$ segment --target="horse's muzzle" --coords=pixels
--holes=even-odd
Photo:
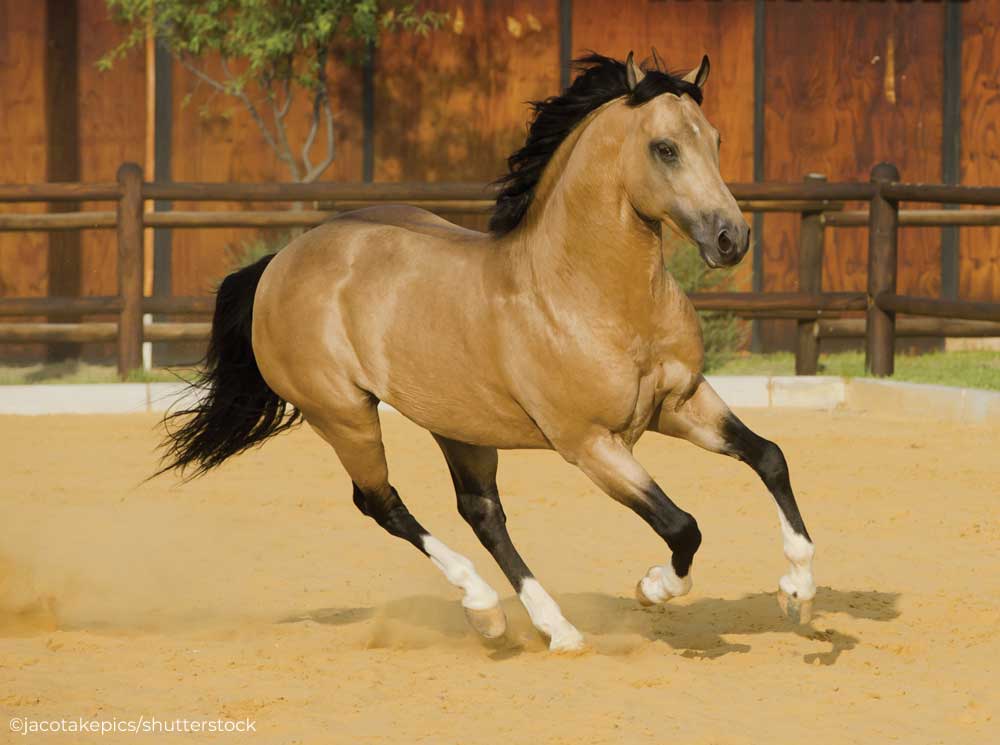
[[[746,255],[750,246],[750,227],[741,219],[736,222],[715,218],[710,231],[706,231],[712,238],[703,242],[699,242],[702,258],[712,268],[735,265]]]

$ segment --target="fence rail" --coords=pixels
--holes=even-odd
[[[810,175],[801,183],[736,183],[729,186],[744,212],[797,212],[801,219],[798,293],[692,293],[691,299],[698,310],[731,312],[746,318],[791,318],[797,320],[796,373],[816,374],[821,338],[862,337],[866,339],[866,366],[874,375],[892,375],[895,336],[1000,336],[1000,303],[956,301],[896,294],[898,231],[901,226],[1000,226],[1000,209],[899,209],[899,201],[1000,207],[1000,188],[901,183],[895,167],[881,163],[873,169],[870,182],[828,183],[822,176]],[[313,227],[344,210],[388,202],[404,202],[447,213],[485,214],[491,207],[496,187],[475,183],[145,183],[138,165],[126,163],[119,169],[116,182],[0,185],[0,202],[117,202],[115,211],[83,211],[35,214],[0,213],[0,231],[116,229],[118,253],[118,292],[116,296],[88,297],[0,298],[0,316],[46,316],[50,322],[0,322],[0,342],[118,342],[118,369],[123,376],[140,365],[142,341],[202,340],[208,337],[209,323],[175,322],[143,323],[143,314],[206,315],[213,311],[214,297],[143,297],[143,232],[144,228]],[[869,231],[868,284],[865,292],[832,293],[822,291],[823,244],[826,227],[867,227]],[[143,212],[145,200],[172,201],[272,202],[315,203],[315,209]],[[89,315],[117,315],[117,321],[68,323],[61,320]],[[844,202],[868,202],[868,210],[844,210]]]

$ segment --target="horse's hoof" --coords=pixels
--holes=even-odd
[[[807,624],[812,620],[813,604],[813,599],[802,600],[790,595],[780,588],[777,597],[778,603],[784,615],[793,622],[799,624]]]
[[[485,609],[478,609],[464,608],[466,618],[474,630],[486,639],[495,639],[501,637],[506,632],[507,622],[505,614],[500,605]]]
[[[648,597],[643,590],[642,585],[642,579],[640,579],[636,585],[635,592],[636,597],[641,606],[648,607],[655,605],[656,602]]]
[[[570,627],[550,637],[549,651],[564,654],[570,654],[581,653],[586,650],[583,636],[577,629]]]

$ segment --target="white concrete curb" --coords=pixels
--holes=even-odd
[[[901,416],[918,416],[923,418],[976,424],[995,423],[1000,425],[1000,392],[975,389],[859,378],[850,381],[845,402],[847,408],[860,411],[871,410],[883,412],[888,410]]]
[[[756,408],[773,407],[829,410],[841,408],[969,423],[1000,422],[1000,392],[859,378],[772,376],[709,376],[708,380],[728,404],[735,408]],[[182,383],[128,383],[114,384],[0,386],[0,415],[95,414],[117,414],[163,412],[189,394]]]

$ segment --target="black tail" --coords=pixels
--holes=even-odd
[[[209,345],[200,379],[192,384],[190,393],[196,402],[192,408],[170,413],[163,420],[168,435],[163,445],[165,452],[162,467],[156,475],[176,469],[190,477],[196,477],[219,465],[228,458],[264,441],[296,424],[301,416],[268,387],[260,372],[251,345],[252,311],[255,293],[263,272],[274,256],[270,255],[227,276],[218,289]],[[171,429],[175,422],[181,422],[179,427]]]

